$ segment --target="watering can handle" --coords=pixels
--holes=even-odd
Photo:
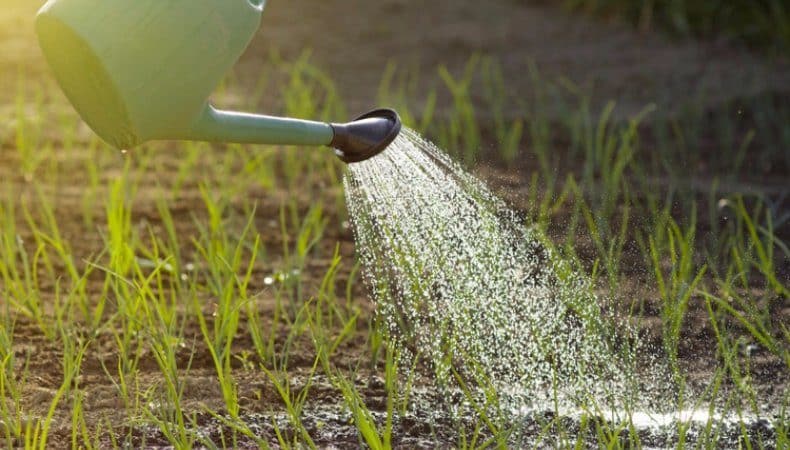
[[[225,142],[245,144],[257,144],[262,143],[278,145],[329,146],[333,139],[334,132],[330,124],[321,122],[254,114],[226,111],[215,109],[211,104],[207,104],[200,116],[184,139],[214,142]]]

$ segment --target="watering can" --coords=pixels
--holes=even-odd
[[[41,48],[61,88],[83,119],[102,139],[119,149],[127,149],[150,140],[167,139],[241,143],[317,146],[333,146],[338,157],[348,163],[364,160],[384,150],[400,132],[401,122],[396,112],[388,109],[373,110],[348,123],[338,124],[217,110],[207,101],[211,93],[242,54],[258,28],[266,0],[48,0],[37,14],[36,28]]]

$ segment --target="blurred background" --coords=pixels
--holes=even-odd
[[[674,1],[583,1],[546,2],[523,0],[495,1],[484,4],[470,0],[423,2],[415,0],[302,2],[270,2],[260,33],[242,64],[240,72],[250,73],[243,64],[257,64],[269,48],[279,49],[285,58],[294,58],[306,49],[312,49],[314,61],[330,74],[351,106],[374,98],[384,70],[390,62],[419,71],[422,91],[414,94],[418,98],[424,97],[439,65],[445,65],[451,74],[460,74],[473,54],[489,56],[500,64],[508,92],[508,103],[514,109],[535,94],[530,75],[533,66],[547,79],[567,78],[599,103],[614,99],[624,114],[634,113],[653,101],[661,111],[677,111],[690,101],[700,101],[712,108],[739,98],[786,93],[789,85],[786,56],[789,42],[786,6],[780,2]],[[471,90],[482,98],[479,88]]]

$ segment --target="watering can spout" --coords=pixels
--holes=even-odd
[[[351,122],[344,124],[332,124],[334,135],[330,145],[334,148],[337,156],[343,161],[347,163],[359,162],[370,158],[381,152],[390,145],[400,132],[402,125],[398,115],[393,109],[377,109],[361,116]]]
[[[43,53],[63,91],[87,124],[108,143],[118,148],[130,148],[153,139],[178,139],[241,143],[287,145],[333,146],[339,158],[347,163],[365,160],[386,148],[400,131],[400,120],[393,110],[375,110],[345,125],[217,110],[206,100],[245,49],[258,28],[266,0],[143,0],[48,0],[37,15],[36,30]]]
[[[379,109],[368,112],[347,123],[327,123],[289,118],[241,113],[218,110],[207,104],[199,119],[183,139],[216,142],[258,144],[319,146],[329,146],[335,149],[335,154],[346,163],[360,162],[376,155],[388,147],[399,133],[402,126],[398,114],[392,109]]]

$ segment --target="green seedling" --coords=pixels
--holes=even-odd
[[[693,248],[696,230],[696,218],[692,216],[691,224],[684,230],[671,219],[666,232],[668,247],[664,249],[660,248],[656,240],[650,237],[650,256],[662,303],[661,307],[664,333],[664,344],[671,365],[676,377],[681,378],[678,362],[678,349],[684,317],[688,308],[691,297],[697,293],[697,289],[707,269],[706,265],[696,268],[693,258]],[[668,276],[664,274],[664,268],[665,257],[669,257],[669,265]]]
[[[501,68],[496,61],[490,58],[485,58],[482,63],[481,70],[483,90],[489,109],[493,115],[494,128],[496,141],[499,145],[498,152],[506,163],[512,164],[518,155],[522,141],[524,122],[519,119],[509,121],[506,117],[506,106],[509,101],[504,79]]]
[[[480,59],[480,55],[474,55],[467,63],[460,78],[456,79],[443,65],[439,67],[439,75],[452,96],[454,105],[454,113],[440,133],[439,143],[446,148],[455,149],[463,161],[468,164],[472,164],[477,158],[481,145],[481,140],[479,126],[475,114],[475,106],[471,99],[471,85]]]

